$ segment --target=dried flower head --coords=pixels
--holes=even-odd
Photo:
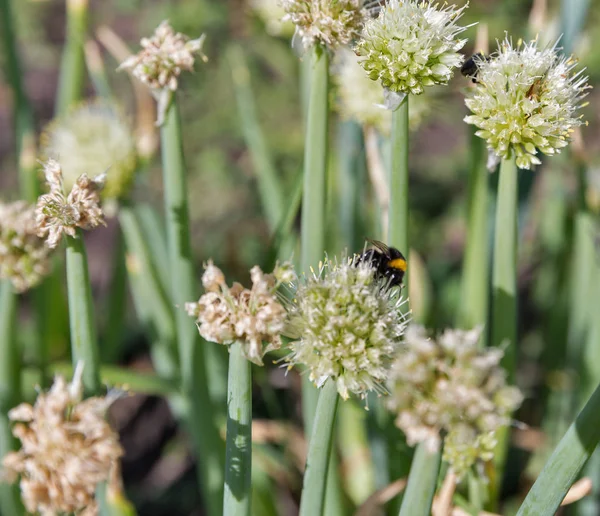
[[[479,460],[491,460],[496,443],[495,434],[499,428],[510,424],[512,412],[520,405],[523,397],[517,388],[506,385],[506,374],[499,364],[504,352],[498,349],[479,349],[478,344],[481,333],[479,328],[470,331],[447,330],[436,340],[428,338],[424,327],[410,324],[405,336],[405,345],[398,354],[392,367],[389,382],[390,397],[387,402],[388,407],[396,416],[396,424],[405,434],[410,445],[425,441],[431,450],[439,449],[441,439],[445,434],[444,457],[459,478]]]
[[[456,24],[469,4],[459,8],[444,5],[441,9],[436,3],[428,1],[406,0],[389,0],[380,10],[378,16],[366,21],[361,37],[356,46],[356,52],[361,58],[360,63],[372,80],[379,80],[384,89],[401,94],[421,94],[426,86],[448,83],[453,74],[453,69],[461,65],[463,58],[458,52],[464,45],[467,39],[456,39],[466,28]]]
[[[280,334],[283,330],[286,313],[277,296],[276,291],[280,284],[290,278],[291,265],[285,264],[276,267],[273,274],[264,274],[257,265],[250,270],[252,285],[250,290],[235,282],[230,288],[226,285],[224,276],[221,270],[209,261],[205,268],[202,280],[206,293],[196,302],[186,303],[185,307],[188,314],[196,318],[200,335],[206,340],[228,345],[238,341],[242,343],[244,354],[247,359],[259,365],[263,365],[263,358],[266,353],[281,346]]]
[[[64,193],[62,172],[60,164],[52,158],[44,162],[44,170],[46,181],[50,188],[50,192],[39,197],[36,208],[36,220],[39,236],[46,238],[46,244],[51,248],[56,247],[63,233],[72,237],[76,237],[76,228],[89,229],[93,228],[104,223],[104,215],[100,205],[100,197],[99,193],[104,181],[104,176],[98,176],[91,180],[84,174],[77,179],[67,197]]]
[[[589,87],[582,70],[573,74],[576,63],[571,57],[560,57],[555,46],[538,50],[536,40],[525,44],[519,42],[514,48],[510,39],[506,38],[499,46],[498,51],[488,59],[478,61],[477,86],[471,90],[465,102],[473,114],[466,117],[464,121],[479,128],[476,134],[486,140],[490,156],[488,165],[492,170],[500,159],[514,157],[519,168],[528,169],[540,163],[538,151],[550,156],[558,152],[569,143],[574,128],[584,123],[576,114]]]
[[[7,454],[3,460],[4,476],[12,483],[20,476],[20,485],[23,502],[28,512],[45,514],[72,513],[87,515],[97,514],[98,508],[94,495],[97,484],[109,480],[117,468],[119,459],[123,454],[118,437],[105,419],[106,412],[114,397],[93,397],[82,401],[81,367],[77,367],[70,385],[59,375],[48,392],[39,394],[34,405],[24,403],[12,409],[7,416],[14,422],[13,434],[21,443],[21,450]]]
[[[204,35],[197,39],[191,40],[184,34],[175,32],[166,19],[157,28],[153,36],[149,38],[142,38],[141,42],[142,50],[137,54],[129,57],[120,65],[119,69],[130,69],[133,75],[154,90],[165,90],[176,91],[178,87],[178,78],[183,71],[193,71],[196,54],[206,61],[206,57],[201,52],[205,37]]]
[[[386,392],[383,384],[388,376],[391,360],[399,346],[409,318],[401,311],[401,306],[408,301],[402,297],[400,288],[389,288],[385,279],[379,278],[369,263],[343,257],[340,262],[327,259],[320,265],[319,270],[298,283],[295,296],[288,309],[289,321],[287,332],[295,341],[290,344],[291,353],[285,358],[291,365],[302,364],[308,369],[310,380],[320,387],[329,378],[336,381],[339,394],[346,400],[351,392],[363,397],[370,391]]]
[[[137,163],[137,157],[134,137],[129,124],[119,109],[108,102],[97,101],[82,103],[61,117],[49,124],[42,135],[42,151],[44,155],[60,160],[64,188],[68,191],[73,187],[82,171],[86,171],[91,176],[106,173],[105,185],[101,193],[103,199],[117,199],[127,195],[132,184]]]
[[[338,111],[345,118],[354,120],[362,125],[374,127],[383,134],[389,134],[391,130],[391,111],[385,107],[384,91],[379,83],[370,79],[358,61],[358,57],[350,50],[346,48],[337,52],[333,76],[333,81],[337,87],[338,99]],[[411,99],[409,107],[409,125],[411,129],[417,128],[429,110],[430,105],[425,96],[418,96]]]
[[[285,11],[284,21],[288,20],[294,23],[296,27],[296,37],[300,39],[305,50],[318,43],[330,49],[335,49],[341,45],[347,45],[359,35],[368,12],[363,6],[363,0],[280,0],[281,5]]]
[[[35,207],[23,201],[19,201],[11,203],[0,203],[0,278],[10,280],[17,291],[22,292],[37,284],[50,270],[49,255],[51,251],[45,244],[44,240],[38,237],[35,213]]]
[[[263,22],[265,25],[266,32],[272,36],[278,36],[291,37],[294,32],[294,25],[288,20],[284,20],[282,19],[286,14],[279,0],[250,0],[250,5],[252,9]]]

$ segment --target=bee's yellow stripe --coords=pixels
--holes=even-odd
[[[405,259],[401,258],[397,258],[388,262],[388,266],[392,268],[398,269],[404,272],[405,272],[407,267],[407,263]]]

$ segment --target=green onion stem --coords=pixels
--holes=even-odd
[[[11,429],[11,423],[8,417],[8,411],[21,401],[21,368],[18,344],[15,333],[16,315],[16,296],[9,280],[5,279],[0,284],[0,419],[0,466],[4,456],[9,452],[15,449],[15,444]],[[18,485],[10,485],[0,482],[0,512],[5,516],[18,516],[24,513],[20,500]]]
[[[66,36],[60,69],[58,88],[55,109],[55,115],[64,115],[71,106],[82,98],[85,75],[84,47],[88,25],[88,0],[66,0],[67,25]]]
[[[210,416],[214,413],[207,380],[207,367],[212,367],[206,360],[205,346],[201,345],[197,329],[184,310],[185,303],[196,299],[196,283],[189,228],[186,169],[184,163],[180,117],[177,99],[173,96],[161,128],[163,176],[168,251],[171,276],[171,300],[175,307],[175,317],[180,363],[180,370],[183,393],[190,405],[188,426],[199,458],[200,480],[211,516],[222,515],[223,479],[222,443],[214,419]]]
[[[242,342],[236,342],[230,346],[227,403],[228,408],[227,423],[225,471],[224,516],[249,516],[251,505],[251,487],[252,453],[251,431],[252,419],[252,393],[251,362],[244,357]]]
[[[338,400],[337,386],[334,380],[328,379],[320,390],[309,446],[300,505],[300,516],[320,516],[324,514],[324,510],[327,479],[333,435],[333,431]]]
[[[408,221],[409,217],[408,200],[409,170],[408,162],[409,148],[409,96],[406,95],[399,107],[392,114],[391,155],[391,168],[389,176],[389,197],[390,195],[388,218],[389,216],[387,244],[397,248],[408,257],[409,249]],[[408,281],[406,276],[404,282]]]
[[[417,446],[413,459],[406,488],[399,514],[401,516],[428,516],[431,512],[431,507],[434,494],[440,466],[441,455],[441,451],[428,451],[426,443],[422,443]]]
[[[100,367],[97,340],[95,328],[93,303],[90,284],[86,251],[82,232],[79,228],[75,237],[66,236],[66,259],[68,302],[72,360],[74,365],[80,361],[84,362],[83,377],[83,384],[86,395],[94,395],[99,393],[101,386],[99,372]]]

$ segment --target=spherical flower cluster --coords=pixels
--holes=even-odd
[[[431,450],[438,450],[444,433],[444,458],[459,478],[478,460],[491,460],[496,443],[495,434],[499,428],[510,424],[512,412],[520,405],[523,397],[517,388],[506,385],[506,374],[499,364],[504,352],[498,349],[479,349],[478,344],[481,332],[480,328],[469,331],[447,330],[436,340],[429,339],[424,328],[412,324],[406,332],[404,347],[397,356],[392,367],[389,382],[390,397],[387,402],[388,407],[396,416],[396,424],[405,433],[410,446],[424,441]]]
[[[107,102],[82,103],[62,117],[55,120],[47,127],[42,135],[42,151],[45,156],[60,159],[64,187],[68,192],[73,186],[83,169],[92,177],[106,172],[105,184],[101,194],[103,199],[117,199],[126,195],[131,187],[137,162],[135,142],[130,126],[118,108]]]
[[[458,26],[456,22],[462,15],[467,5],[457,9],[453,6],[440,7],[428,1],[406,0],[389,0],[376,17],[366,21],[361,37],[356,46],[356,52],[361,58],[360,63],[372,80],[379,80],[385,89],[400,94],[421,94],[426,86],[448,83],[453,74],[453,69],[461,65],[463,57],[457,52],[464,46],[466,40],[457,39],[457,35],[464,31],[465,27]]]
[[[336,382],[339,394],[346,400],[351,392],[363,397],[370,391],[386,392],[383,384],[388,376],[391,360],[400,345],[409,318],[401,311],[401,306],[408,301],[402,297],[400,288],[388,288],[386,280],[377,276],[375,270],[367,263],[343,257],[341,262],[327,260],[320,266],[319,271],[299,282],[294,298],[288,309],[289,314],[288,335],[296,340],[290,344],[291,353],[285,358],[291,365],[300,364],[307,368],[310,380],[320,387],[329,377]]]
[[[50,270],[49,255],[51,251],[37,234],[38,229],[36,224],[35,207],[23,201],[18,201],[11,203],[0,203],[0,278],[10,280],[17,291],[22,292],[37,284]]]
[[[34,405],[24,403],[11,410],[8,415],[15,424],[13,434],[21,443],[21,450],[7,454],[3,460],[3,476],[12,483],[19,477],[22,499],[28,513],[55,514],[75,513],[89,516],[99,513],[94,491],[99,483],[109,480],[118,470],[118,462],[123,453],[118,437],[105,419],[106,412],[114,397],[95,397],[82,400],[81,367],[77,367],[72,383],[68,384],[63,377],[57,377],[49,392],[39,394]]]
[[[252,285],[252,289],[247,289],[235,282],[230,288],[226,285],[224,276],[221,270],[210,261],[206,266],[202,280],[206,293],[201,296],[198,302],[186,303],[185,309],[189,315],[196,318],[200,335],[206,340],[223,344],[231,344],[237,341],[242,343],[243,351],[247,359],[259,365],[263,365],[263,356],[270,351],[281,347],[281,335],[286,317],[285,309],[279,301],[276,291],[280,284],[289,282],[293,277],[291,266],[287,263],[276,267],[273,274],[264,274],[257,265],[250,270]]]
[[[130,69],[134,76],[154,90],[160,90],[167,89],[174,92],[178,87],[178,78],[183,71],[192,71],[195,63],[195,54],[199,54],[202,59],[207,59],[201,52],[205,37],[203,34],[199,39],[191,40],[183,34],[175,32],[166,19],[160,24],[151,38],[142,38],[141,42],[142,50],[137,54],[129,57],[120,65],[119,69]]]
[[[303,48],[308,49],[317,43],[331,49],[335,49],[341,45],[347,45],[360,34],[367,12],[363,7],[363,0],[279,0],[286,13],[282,21],[288,20],[296,24],[296,37],[300,38]]]
[[[36,208],[36,223],[38,227],[38,236],[46,238],[47,247],[53,248],[57,246],[63,233],[75,238],[77,228],[90,229],[104,223],[104,214],[100,206],[100,197],[99,193],[104,181],[104,176],[98,176],[91,180],[84,174],[77,179],[67,197],[64,193],[61,165],[53,159],[49,159],[44,165],[44,170],[46,181],[50,188],[50,192],[39,197]]]
[[[344,49],[336,53],[336,60],[334,68],[333,81],[337,87],[338,99],[338,110],[344,118],[351,119],[365,126],[373,127],[387,136],[391,130],[391,111],[385,107],[384,91],[379,83],[370,79],[358,62],[358,58],[350,49]],[[409,124],[412,130],[419,125],[429,110],[429,104],[424,96],[419,96],[411,99],[409,107]]]
[[[575,115],[588,88],[587,79],[581,72],[573,73],[576,63],[572,58],[559,56],[555,47],[538,50],[536,41],[514,46],[507,37],[500,45],[497,53],[488,59],[478,61],[477,85],[468,95],[465,103],[473,114],[465,117],[465,122],[475,125],[479,129],[476,134],[486,140],[490,156],[488,167],[493,169],[500,159],[514,157],[519,168],[528,169],[542,162],[537,155],[539,151],[549,156],[558,152],[569,143],[574,128],[583,124],[581,118]]]

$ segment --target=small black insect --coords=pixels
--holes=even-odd
[[[403,278],[407,268],[407,262],[404,256],[398,249],[388,246],[380,241],[367,239],[374,247],[363,252],[358,258],[358,262],[367,262],[374,268],[379,276],[389,280],[389,287],[398,286],[402,285]]]
[[[485,55],[481,52],[478,52],[474,54],[464,62],[461,68],[461,74],[466,77],[471,78],[473,83],[477,83],[477,77],[479,70],[479,66],[481,62],[490,60],[490,57]]]

